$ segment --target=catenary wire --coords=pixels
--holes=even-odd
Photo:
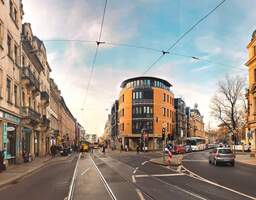
[[[83,107],[86,102],[86,101],[88,94],[91,83],[92,78],[95,66],[95,65],[97,58],[99,48],[100,44],[102,44],[101,40],[103,28],[105,17],[107,4],[108,2],[109,1],[105,0],[105,3],[103,13],[101,24],[98,40],[97,42],[96,40],[96,49],[93,60],[91,67],[91,68],[88,81],[85,93],[84,101],[82,103],[82,109]]]
[[[205,15],[201,18],[186,31],[168,48],[166,52],[168,52],[172,49],[187,35],[196,27],[208,17],[223,4],[226,0],[222,0],[217,6],[212,9]],[[157,61],[155,61],[144,71],[143,75],[147,73],[148,71],[152,69],[152,67],[165,55],[164,53],[155,60]]]

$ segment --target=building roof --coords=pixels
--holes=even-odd
[[[122,88],[124,88],[127,83],[130,82],[143,79],[146,79],[159,81],[163,83],[167,86],[170,87],[172,86],[171,83],[170,83],[167,81],[163,79],[155,77],[145,76],[138,76],[140,77],[135,77],[127,79],[126,80],[122,82],[121,87]]]
[[[256,30],[252,33],[252,37],[251,41],[255,39],[256,37]]]

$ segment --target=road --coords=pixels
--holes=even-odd
[[[220,184],[226,187],[231,188],[240,192],[256,197],[256,192],[255,188],[256,182],[256,167],[244,164],[237,162],[236,163],[235,167],[231,167],[227,165],[222,165],[216,166],[208,164],[208,159],[209,151],[201,151],[203,152],[198,152],[190,154],[185,155],[183,161],[183,165],[188,169],[192,171],[200,176],[209,180]]]
[[[255,188],[255,167],[245,165],[237,163],[235,167],[223,166],[216,167],[208,164],[207,158],[208,152],[198,152],[185,155],[183,163],[185,168],[177,167],[171,168],[154,164],[148,161],[152,158],[161,157],[160,153],[153,153],[151,152],[138,154],[134,152],[108,152],[104,155],[100,151],[96,151],[93,155],[87,154],[82,159],[76,159],[78,156],[72,156],[67,161],[48,166],[13,185],[7,187],[0,190],[0,199],[15,200],[13,199],[25,200],[62,200],[67,199],[68,194],[75,200],[89,199],[90,200],[157,200],[173,199],[186,200],[192,199],[209,200],[233,200],[256,199]],[[186,167],[189,171],[185,171]]]
[[[89,199],[120,199],[124,200],[139,199],[158,199],[156,200],[175,199],[183,200],[190,199],[209,199],[214,200],[218,199],[223,200],[234,199],[255,199],[254,191],[248,192],[242,189],[233,190],[224,186],[222,186],[220,182],[215,183],[215,184],[207,180],[201,179],[196,176],[192,175],[186,171],[182,172],[177,168],[169,168],[148,162],[153,157],[158,157],[162,155],[158,153],[143,153],[137,154],[134,152],[112,152],[102,155],[99,151],[92,156],[88,156],[79,162],[80,167],[76,182],[74,194],[74,199],[79,200],[88,198]],[[199,152],[185,156],[186,167],[191,169],[191,165],[196,168],[197,165],[203,164],[204,171],[208,171],[210,175],[212,170],[214,174],[216,169],[212,166],[209,166],[205,159],[208,152]],[[240,177],[247,173],[255,174],[251,170],[254,169],[249,167],[250,171],[246,172],[240,171]],[[229,175],[232,180],[232,173],[226,175],[222,172],[222,178],[225,179]],[[240,170],[240,164],[238,164],[234,169]],[[202,155],[206,156],[198,162]],[[100,173],[102,177],[98,174]],[[244,188],[244,186],[239,187]]]
[[[15,183],[4,188],[0,188],[0,199],[3,200],[63,200],[67,195],[69,190],[69,186],[73,173],[75,166],[75,161],[77,160],[77,156],[73,155],[65,161],[53,163],[48,165],[19,181]]]

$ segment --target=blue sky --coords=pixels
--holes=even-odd
[[[250,40],[252,32],[256,27],[256,1],[248,0],[227,0],[224,4],[191,32],[174,48],[171,52],[187,55],[195,56],[218,63],[225,63],[225,65],[218,65],[173,55],[167,55],[150,70],[147,75],[157,76],[166,79],[172,83],[175,96],[184,98],[188,106],[192,106],[197,102],[201,111],[204,115],[206,124],[214,121],[210,116],[209,102],[216,89],[216,82],[227,74],[247,76],[247,70],[243,65],[247,58],[246,46]],[[110,109],[111,105],[118,96],[121,81],[132,76],[140,76],[154,61],[161,53],[142,49],[136,49],[105,45],[100,48],[93,75],[90,89],[87,95],[86,102],[84,100],[87,82],[95,48],[95,43],[85,43],[45,42],[49,61],[53,71],[52,76],[59,86],[68,106],[89,133],[94,132],[98,134],[103,133],[104,125],[108,113],[105,109]],[[104,26],[102,34],[102,41],[139,45],[165,50],[183,33],[193,24],[221,1],[217,0],[125,0],[121,1],[113,0],[108,0]],[[76,0],[72,1],[66,0],[47,0],[43,1],[35,0],[23,0],[25,13],[25,21],[31,22],[33,31],[38,37],[44,40],[51,39],[77,39],[94,41],[98,38],[105,0]]]

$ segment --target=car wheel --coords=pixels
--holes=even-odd
[[[218,164],[217,160],[215,158],[214,163],[214,165],[217,166]]]
[[[211,160],[209,158],[209,164],[211,164]]]
[[[233,168],[235,166],[235,162],[234,161],[230,163]]]

